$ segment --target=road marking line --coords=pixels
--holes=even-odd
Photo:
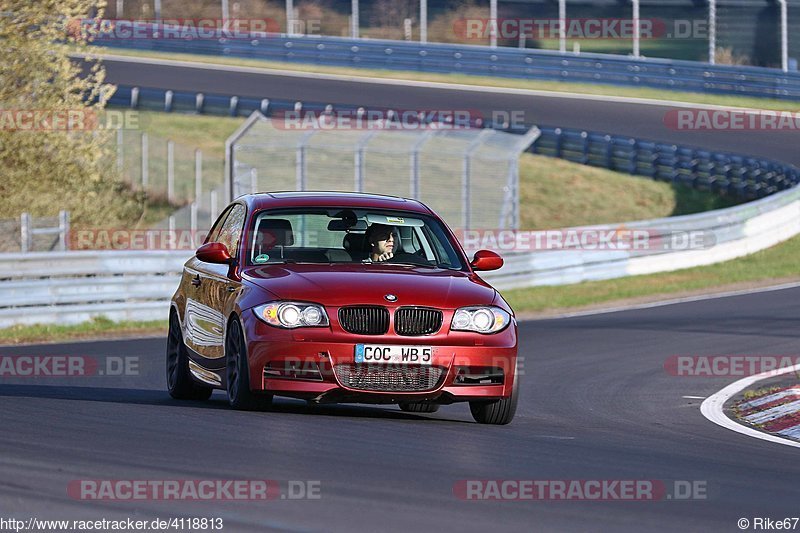
[[[707,397],[695,396],[688,396],[684,395],[686,396],[682,396],[682,398],[687,399],[704,399]]]
[[[706,399],[701,405],[701,412],[705,418],[718,425],[735,432],[759,439],[800,448],[800,442],[788,440],[778,436],[764,433],[738,423],[725,415],[723,411],[723,407],[726,401],[749,386],[763,379],[800,370],[800,364],[785,368],[786,369],[768,371],[741,379],[729,385]]]
[[[304,71],[284,70],[266,67],[252,67],[190,61],[117,55],[99,52],[87,54],[74,53],[69,56],[83,59],[87,57],[101,57],[112,61],[192,68],[233,72],[335,81],[353,82],[395,86],[466,91],[470,92],[504,94],[594,101],[638,104],[643,105],[698,109],[743,111],[751,113],[758,113],[763,110],[752,108],[709,104],[626,96],[617,96],[517,88],[427,81],[409,80],[398,78],[381,78],[366,76],[345,75]]]

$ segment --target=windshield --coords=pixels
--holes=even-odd
[[[465,266],[459,253],[454,249],[441,222],[432,217],[415,213],[368,209],[334,209],[304,208],[298,209],[265,211],[257,214],[250,234],[248,260],[251,265],[283,263],[328,263],[401,264],[437,268],[464,270]]]

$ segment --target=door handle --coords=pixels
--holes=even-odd
[[[234,286],[230,286],[230,285],[226,287],[227,292],[232,293],[236,291],[236,287]]]
[[[195,275],[191,280],[191,284],[196,287],[199,287],[201,284],[201,279],[199,275]]]

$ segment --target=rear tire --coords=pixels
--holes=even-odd
[[[399,406],[402,411],[416,413],[435,413],[440,408],[439,404],[437,404],[426,402],[400,402]]]
[[[184,400],[208,400],[213,392],[212,388],[202,386],[195,382],[189,371],[189,360],[187,350],[183,340],[181,327],[176,313],[173,309],[170,313],[166,355],[166,374],[168,391],[172,398]]]
[[[514,380],[511,397],[488,402],[482,401],[475,401],[469,402],[471,413],[475,421],[482,424],[503,425],[510,423],[514,418],[518,402],[519,390],[519,374],[518,369],[515,369]]]
[[[238,320],[234,320],[230,323],[226,340],[225,346],[226,362],[226,378],[229,405],[235,409],[252,411],[267,409],[272,403],[272,395],[254,394],[250,388],[249,367],[245,340]]]

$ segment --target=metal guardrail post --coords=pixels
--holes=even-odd
[[[165,92],[164,103],[164,112],[171,112],[173,107],[173,102],[174,94],[172,90],[168,90]]]
[[[69,212],[65,210],[61,210],[58,217],[59,223],[58,229],[59,233],[59,249],[66,252],[69,248],[69,241],[70,221]]]
[[[134,86],[131,90],[131,94],[130,107],[133,109],[137,109],[139,105],[139,88]]]
[[[167,144],[167,197],[168,203],[173,204],[175,199],[174,198],[175,193],[174,188],[174,142],[168,139]]]
[[[197,93],[195,96],[195,110],[198,114],[202,114],[204,111],[204,102],[205,98],[203,93]]]
[[[22,253],[27,253],[31,251],[32,245],[31,219],[29,213],[23,212],[20,216],[20,244]]]

